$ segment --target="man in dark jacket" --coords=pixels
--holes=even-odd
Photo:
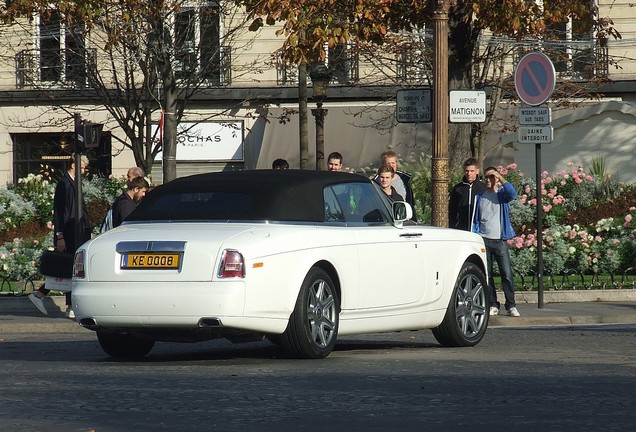
[[[449,204],[449,228],[471,231],[471,227],[473,219],[475,196],[486,190],[486,185],[479,180],[479,172],[478,163],[475,158],[468,158],[463,165],[465,174],[461,182],[454,186],[450,195]]]
[[[72,256],[80,246],[91,238],[91,229],[86,205],[82,197],[81,210],[81,218],[77,222],[77,213],[75,167],[75,157],[74,155],[69,169],[56,185],[53,207],[54,246],[56,250],[64,252]],[[39,311],[47,315],[42,298],[50,292],[43,284],[38,290],[28,296],[31,301]],[[66,296],[67,309],[66,313],[69,318],[74,318],[71,303],[71,293],[67,291]],[[83,176],[88,164],[88,158],[81,155],[80,172]],[[76,236],[76,228],[78,224],[79,237]]]
[[[119,226],[126,218],[134,210],[145,195],[149,188],[148,182],[142,177],[136,177],[127,183],[127,190],[122,193],[114,202],[112,206],[112,215],[113,227]]]
[[[382,166],[386,165],[394,169],[395,175],[392,182],[392,185],[400,196],[402,196],[405,201],[410,204],[413,210],[413,215],[412,220],[417,222],[415,196],[411,184],[410,185],[412,175],[398,169],[398,157],[397,153],[391,150],[387,150],[381,154]],[[377,182],[378,180],[378,174],[373,178]]]

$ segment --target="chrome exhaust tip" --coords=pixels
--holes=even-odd
[[[222,328],[223,326],[220,320],[221,319],[213,318],[201,318],[198,322],[198,326],[202,328]]]
[[[93,318],[81,318],[79,321],[80,326],[93,330],[97,330],[98,326],[96,322]]]

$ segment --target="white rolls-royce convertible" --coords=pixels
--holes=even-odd
[[[376,183],[363,176],[346,173],[289,170],[255,170],[202,174],[177,179],[153,189],[121,226],[96,237],[78,248],[74,259],[72,302],[76,319],[83,327],[95,331],[102,349],[110,356],[127,358],[142,357],[149,353],[156,341],[196,342],[224,337],[236,342],[269,339],[297,358],[324,358],[333,350],[338,336],[431,328],[437,341],[444,346],[474,346],[484,338],[489,319],[485,248],[480,236],[464,231],[417,225],[410,221],[412,209],[406,202],[391,202]]]

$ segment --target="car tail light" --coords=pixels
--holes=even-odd
[[[241,253],[235,250],[224,250],[218,274],[219,278],[243,278],[245,274],[244,271],[244,259]]]
[[[84,258],[85,252],[86,251],[82,250],[77,252],[76,253],[74,257],[73,276],[77,278],[85,278]]]

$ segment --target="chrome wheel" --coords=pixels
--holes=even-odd
[[[437,328],[433,329],[433,333],[438,342],[445,346],[473,346],[480,342],[485,334],[488,325],[489,313],[486,278],[482,270],[472,263],[465,263],[458,276],[446,313],[442,322]]]
[[[316,279],[310,288],[307,298],[307,322],[312,341],[319,347],[323,348],[329,346],[335,337],[335,331],[337,323],[337,313],[335,303],[333,288],[330,283],[322,279]]]
[[[331,352],[336,343],[339,321],[339,300],[335,285],[329,275],[323,270],[319,268],[312,268],[307,275],[301,287],[294,311],[291,316],[286,330],[281,337],[281,343],[292,356],[303,358],[324,358]]]
[[[464,337],[469,339],[477,336],[487,321],[488,311],[488,306],[486,291],[484,284],[473,273],[468,273],[458,284],[455,299],[455,313],[458,327]]]

